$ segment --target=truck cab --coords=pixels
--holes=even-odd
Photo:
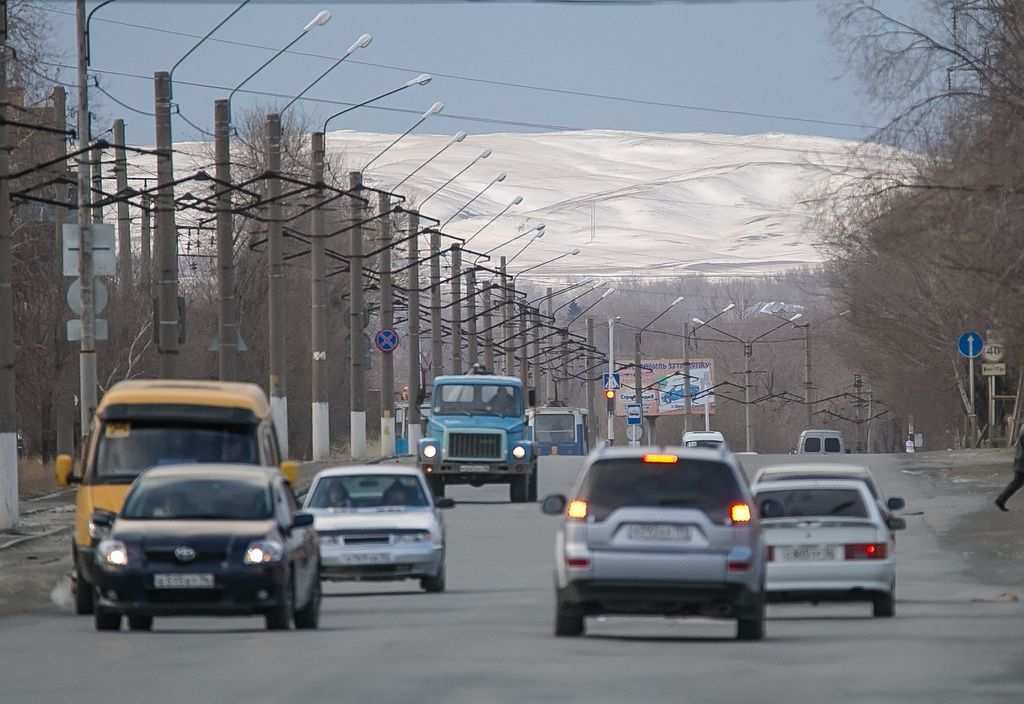
[[[537,457],[528,427],[526,413],[530,400],[519,378],[495,375],[475,366],[471,374],[440,376],[434,379],[431,404],[424,437],[419,442],[417,450],[418,463],[436,496],[445,496],[446,486],[464,484],[477,487],[489,484],[509,484],[511,502],[518,503],[537,500]]]

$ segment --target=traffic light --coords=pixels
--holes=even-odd
[[[616,390],[608,389],[604,391],[607,404],[607,409],[609,413],[613,413],[615,409]]]

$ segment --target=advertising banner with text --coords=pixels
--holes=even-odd
[[[686,407],[687,379],[684,359],[647,359],[641,361],[641,384],[643,388],[643,416],[684,415]],[[702,393],[714,385],[713,376],[714,363],[712,359],[690,359],[688,380],[691,415],[704,415],[706,404],[710,413],[715,413],[715,395]],[[625,405],[636,403],[636,393],[635,370],[633,365],[620,370],[621,386],[616,404],[616,415],[625,416]]]

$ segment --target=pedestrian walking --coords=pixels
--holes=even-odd
[[[1018,434],[1015,445],[1015,454],[1013,467],[1014,471],[1014,475],[1012,479],[1000,495],[995,500],[995,505],[1002,511],[1007,511],[1006,502],[1020,489],[1024,486],[1024,426],[1023,424]]]

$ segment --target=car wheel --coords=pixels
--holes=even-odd
[[[529,502],[536,503],[538,499],[538,467],[536,463],[532,467],[529,477],[526,500]]]
[[[892,618],[894,615],[895,597],[894,592],[888,592],[886,593],[880,593],[873,595],[873,616],[876,618]]]
[[[442,561],[438,574],[432,577],[425,577],[421,579],[421,586],[424,591],[428,593],[440,593],[445,591],[446,587],[446,571],[445,562]]]
[[[431,490],[435,498],[441,498],[445,497],[446,488],[443,479],[440,477],[431,477],[429,480]]]
[[[309,630],[318,629],[322,595],[321,588],[321,582],[319,576],[319,567],[317,567],[314,583],[306,605],[301,609],[295,611],[294,617],[295,625],[297,629]]]
[[[566,604],[556,599],[556,608],[554,632],[556,637],[578,637],[584,635],[585,631],[585,617],[583,611],[580,607]]]
[[[154,620],[152,615],[129,615],[128,620],[129,630],[134,631],[148,631],[152,630],[153,622]]]
[[[294,597],[292,580],[290,578],[285,580],[285,584],[282,588],[282,592],[277,604],[266,614],[265,619],[267,630],[289,630],[291,626]]]
[[[74,603],[76,615],[88,615],[93,613],[94,609],[94,598],[93,587],[85,579],[78,566],[77,553],[73,552],[73,563],[75,566],[75,586],[74,584],[75,598]]]
[[[522,503],[526,502],[528,489],[527,485],[529,477],[525,475],[510,478],[510,501],[513,503]]]
[[[94,607],[93,612],[96,631],[116,631],[120,630],[122,618],[121,612],[106,609],[99,606],[95,601],[98,601],[94,594]]]
[[[759,596],[757,605],[752,609],[737,620],[737,625],[736,636],[738,640],[745,641],[758,641],[763,639],[765,635],[765,604],[763,596]]]

